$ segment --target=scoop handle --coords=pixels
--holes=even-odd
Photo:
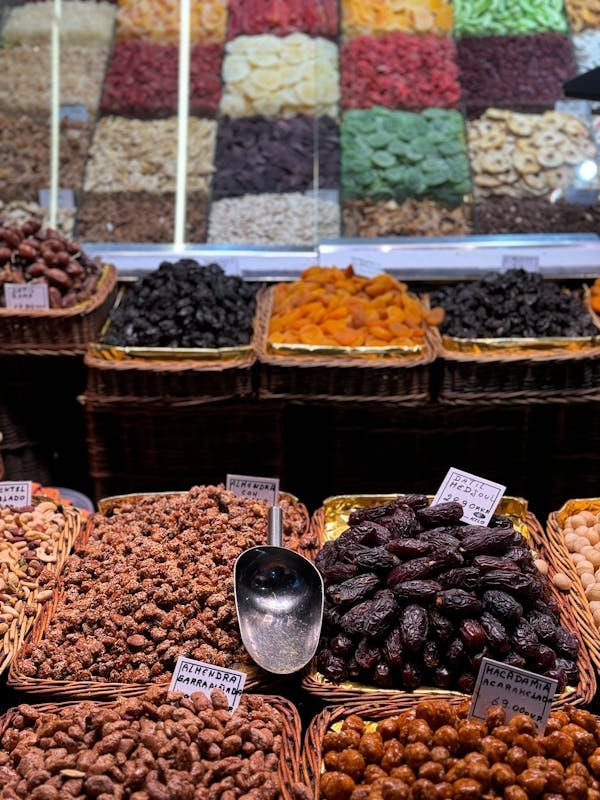
[[[283,514],[282,509],[278,506],[269,507],[268,514],[268,543],[270,546],[283,547]]]

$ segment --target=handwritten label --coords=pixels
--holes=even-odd
[[[528,271],[539,271],[539,258],[536,256],[508,255],[504,255],[502,258],[502,269],[522,269]]]
[[[36,283],[16,284],[8,283],[4,285],[4,292],[6,308],[15,309],[49,309],[48,285],[40,283]]]
[[[59,208],[74,209],[75,205],[74,198],[74,192],[70,189],[61,189],[58,190],[57,203]],[[38,193],[38,197],[39,205],[43,208],[49,208],[50,202],[50,189],[41,189]]]
[[[487,525],[492,516],[506,489],[504,486],[456,468],[451,467],[445,477],[431,505],[448,502],[460,502],[465,508],[462,520],[470,524]]]
[[[170,691],[180,692],[189,697],[193,693],[200,692],[208,697],[213,689],[221,689],[227,695],[229,702],[229,712],[235,711],[239,705],[246,679],[245,673],[212,665],[182,656],[177,661],[169,687]]]
[[[278,504],[279,488],[279,478],[269,478],[232,474],[228,474],[226,481],[226,488],[238,496],[251,499],[260,499],[265,500],[268,504],[273,506]]]
[[[19,508],[26,507],[31,505],[32,486],[32,481],[12,482],[5,481],[0,483],[0,506],[6,506],[14,508]]]
[[[527,713],[537,725],[539,735],[543,735],[547,723],[558,682],[553,679],[483,657],[474,691],[469,716],[483,721],[490,706],[500,706],[505,709],[507,721],[517,714]]]
[[[59,110],[59,117],[61,121],[66,118],[67,118],[73,121],[81,121],[86,122],[88,119],[88,108],[83,104],[61,104]]]
[[[383,268],[377,263],[361,258],[353,258],[351,262],[355,273],[363,277],[370,278],[376,277],[384,272]]]

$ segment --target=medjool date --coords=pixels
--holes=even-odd
[[[402,683],[405,688],[409,689],[415,689],[419,687],[422,681],[422,673],[418,666],[412,662],[406,662],[403,666],[401,672]]]
[[[440,665],[440,666],[436,668],[433,674],[432,678],[434,685],[440,688],[449,688],[452,684],[452,676],[448,667],[444,665]]]
[[[485,588],[505,590],[521,595],[526,595],[530,590],[532,585],[532,581],[530,576],[518,573],[511,570],[492,570],[483,574],[481,579],[481,583]]]
[[[341,682],[345,680],[347,676],[347,670],[345,662],[341,658],[334,656],[330,650],[326,649],[319,654],[317,661],[317,665],[319,669],[325,677],[335,682]]]
[[[556,654],[552,649],[542,644],[539,644],[529,647],[526,656],[528,666],[536,671],[544,671],[554,666],[556,659]]]
[[[466,659],[466,648],[461,638],[455,638],[449,645],[445,654],[445,659],[447,663],[451,668],[455,669]]]
[[[415,510],[418,510],[426,507],[429,505],[429,501],[426,495],[418,494],[411,494],[402,496],[402,502],[410,507]]]
[[[428,618],[427,611],[420,606],[412,604],[407,606],[402,610],[400,618],[400,629],[403,648],[409,652],[416,653],[422,650],[425,644],[427,639],[429,623]]]
[[[577,637],[572,633],[561,627],[556,630],[556,649],[559,655],[567,658],[573,661],[577,659],[579,652],[579,643]]]
[[[352,635],[365,635],[365,623],[367,616],[371,611],[372,601],[368,600],[354,606],[341,617],[340,626],[345,633]]]
[[[522,619],[514,629],[512,637],[512,642],[515,650],[520,654],[528,658],[530,653],[535,651],[531,648],[535,648],[539,643],[537,636],[533,628],[527,621]]]
[[[398,558],[392,554],[389,550],[382,546],[380,546],[359,554],[354,560],[354,564],[361,568],[373,571],[388,570],[400,563]]]
[[[473,561],[473,565],[483,572],[498,569],[508,569],[514,571],[519,571],[519,568],[515,562],[503,556],[495,556],[482,555],[474,557]]]
[[[386,589],[376,593],[372,601],[365,620],[363,628],[366,635],[375,638],[383,635],[391,626],[393,622],[397,619],[399,608],[392,592]],[[426,616],[426,612],[421,609]]]
[[[464,513],[464,508],[461,503],[449,502],[439,504],[425,508],[418,509],[416,512],[417,519],[425,525],[432,527],[432,526],[453,524],[460,522]]]
[[[436,579],[440,584],[443,589],[460,588],[471,591],[479,586],[480,570],[474,567],[458,567],[439,574]]]
[[[424,557],[412,559],[393,568],[388,574],[387,579],[387,583],[389,587],[393,587],[397,584],[412,580],[424,578],[434,571],[436,563],[429,555]]]
[[[412,581],[408,581],[398,584],[393,587],[393,592],[396,599],[402,601],[411,600],[416,603],[420,603],[424,605],[429,605],[435,601],[437,595],[442,589],[441,585],[435,581],[431,580],[416,580]]]
[[[332,605],[326,600],[323,615],[323,620],[324,626],[334,629],[338,628],[341,622],[342,614],[341,610],[339,608]]]
[[[373,670],[373,681],[376,685],[388,688],[393,685],[393,677],[391,667],[384,661],[379,662]]]
[[[418,526],[415,512],[410,507],[406,507],[395,510],[393,514],[380,520],[381,525],[387,527],[395,538],[401,538],[410,536],[415,532]]]
[[[349,525],[353,526],[366,521],[377,521],[388,514],[388,509],[386,505],[377,505],[353,510],[348,517],[348,521]]]
[[[555,621],[548,615],[534,610],[529,613],[528,618],[528,622],[534,630],[539,640],[545,644],[552,645],[556,642],[557,628]]]
[[[449,589],[441,592],[437,600],[438,605],[443,612],[451,616],[460,616],[465,617],[480,614],[483,609],[483,604],[472,594],[460,589]]]
[[[429,669],[435,669],[440,664],[440,649],[438,643],[433,640],[429,640],[425,645],[423,652],[423,665]]]
[[[362,670],[369,671],[379,662],[382,652],[379,647],[376,646],[366,638],[362,638],[355,650],[354,658],[357,664]]]
[[[523,606],[514,598],[506,592],[499,590],[489,590],[484,592],[483,598],[487,611],[500,619],[508,622],[515,623],[519,621],[523,615]]]
[[[499,528],[495,529],[483,528],[480,532],[476,532],[469,535],[462,539],[461,547],[462,551],[471,555],[501,553],[505,551],[513,541],[514,533],[513,529],[509,528]]]
[[[486,640],[485,632],[482,625],[476,619],[467,618],[460,621],[459,629],[461,638],[466,648],[474,652],[480,651],[484,647]]]
[[[315,564],[322,574],[325,569],[329,568],[338,563],[339,555],[339,546],[337,541],[327,541],[323,546],[317,555],[315,560]]]
[[[509,651],[511,646],[509,634],[503,624],[491,614],[487,611],[481,614],[481,624],[485,633],[485,639],[490,648],[504,654]]]
[[[327,595],[334,604],[341,606],[345,606],[362,601],[368,597],[375,589],[379,584],[379,580],[377,576],[371,573],[366,573],[349,579],[340,584],[334,586],[330,586],[327,590]]]
[[[574,661],[560,657],[557,657],[555,663],[555,668],[561,669],[564,673],[569,684],[576,684],[579,678],[579,671],[577,665]]]
[[[355,644],[351,638],[343,634],[338,634],[329,641],[329,648],[334,655],[343,658],[348,655],[354,650]]]
[[[431,557],[432,561],[432,567],[434,571],[440,569],[447,569],[460,566],[464,563],[464,558],[456,548],[448,547],[441,547],[435,549]]]
[[[397,669],[403,666],[403,652],[401,630],[396,626],[387,636],[383,648],[383,653],[386,660],[391,667]]]
[[[454,634],[454,623],[443,614],[436,608],[429,609],[428,617],[430,626],[435,635],[442,641],[450,641]]]
[[[505,663],[519,668],[525,668],[526,664],[526,661],[524,657],[514,652],[510,652],[501,660]]]
[[[448,528],[436,528],[432,530],[425,531],[420,535],[420,539],[423,541],[432,543],[433,545],[454,548],[458,548],[460,541],[457,537],[447,532]]]
[[[337,563],[325,568],[320,568],[320,569],[325,585],[339,584],[353,577],[357,576],[359,572],[359,568],[353,564]]]
[[[391,533],[385,526],[373,521],[366,521],[352,526],[351,530],[361,535],[360,543],[376,546],[382,545],[390,541],[392,537]]]

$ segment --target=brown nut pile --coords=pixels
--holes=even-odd
[[[464,206],[449,210],[430,200],[418,200],[410,199],[402,203],[398,203],[394,200],[383,202],[376,202],[369,200],[345,200],[343,207],[343,215],[344,235],[350,237],[419,236],[432,236],[465,235],[472,233],[471,217],[470,210]]]
[[[586,159],[595,159],[596,149],[587,126],[578,117],[555,111],[549,111],[542,114],[528,114],[516,113],[502,109],[490,108],[479,119],[468,122],[468,142],[476,197],[504,196],[515,197],[541,196],[555,189],[568,187],[573,179],[573,167]]]
[[[442,700],[425,700],[398,716],[385,719],[375,726],[354,715],[345,719],[340,732],[328,731],[323,740],[324,771],[320,780],[321,796],[327,800],[475,800],[483,797],[516,800],[540,797],[544,800],[600,800],[600,720],[588,712],[570,707],[551,713],[544,736],[538,736],[535,723],[526,714],[517,714],[507,724],[503,707],[490,707],[485,720],[467,719],[469,703],[453,706]]]
[[[154,686],[140,697],[119,699],[115,704],[100,704],[87,701],[46,712],[28,705],[20,705],[10,726],[0,741],[0,799],[57,800],[64,798],[130,798],[136,800],[206,800],[210,798],[260,800],[276,800],[280,795],[279,762],[282,745],[282,718],[278,710],[259,696],[244,696],[236,713],[230,716],[227,698],[221,690],[214,690],[210,699],[197,692],[189,698]]]
[[[65,595],[49,625],[42,643],[23,647],[20,666],[25,675],[60,680],[94,680],[147,683],[169,678],[179,654],[225,667],[247,658],[240,639],[234,600],[232,572],[234,560],[246,548],[267,542],[267,503],[242,499],[221,487],[194,487],[189,493],[168,497],[149,497],[133,506],[120,506],[111,517],[97,516],[89,543],[68,560],[63,572]],[[304,533],[304,520],[298,510],[282,499],[286,543],[294,549]]]
[[[56,230],[50,228],[43,230],[39,219],[33,218],[21,225],[9,225],[0,227],[0,286],[5,283],[47,283],[50,308],[69,308],[89,300],[96,289],[102,272],[100,261],[89,259],[77,243],[68,240]],[[0,307],[6,303],[2,292]]]
[[[48,209],[41,206],[37,202],[14,200],[6,203],[0,200],[0,224],[5,225],[12,225],[10,224],[22,225],[33,217],[37,219],[41,222],[43,227],[47,227],[50,225]],[[67,236],[71,236],[73,232],[75,215],[74,209],[58,208],[56,228],[63,234]]]

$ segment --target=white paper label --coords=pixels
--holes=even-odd
[[[67,118],[73,121],[81,121],[86,122],[88,119],[88,108],[83,104],[62,104],[59,109],[59,116],[60,120]]]
[[[249,499],[260,499],[264,500],[271,506],[278,505],[279,487],[279,478],[269,478],[232,474],[228,474],[226,480],[226,488],[238,496]]]
[[[511,255],[504,255],[502,258],[502,269],[522,269],[528,271],[539,271],[539,257],[535,256]]]
[[[40,283],[34,283],[16,284],[8,283],[4,285],[4,293],[6,308],[15,309],[49,309],[48,285]]]
[[[6,506],[16,508],[26,507],[31,505],[32,481],[11,482],[5,481],[0,483],[0,506]]]
[[[376,277],[384,272],[384,270],[380,264],[361,258],[352,258],[351,263],[356,274],[366,278],[372,278]]]
[[[450,467],[435,497],[432,502],[432,506],[440,503],[453,502],[460,502],[465,510],[462,519],[466,523],[486,526],[491,518],[506,489],[504,486],[456,468]]]
[[[169,691],[182,692],[186,697],[196,692],[200,692],[208,697],[213,689],[221,689],[227,695],[229,702],[229,712],[235,711],[239,705],[246,679],[246,673],[215,666],[182,656],[179,656],[169,687]]]
[[[539,735],[543,735],[547,723],[558,682],[553,679],[499,662],[487,658],[483,658],[474,690],[469,716],[483,721],[490,706],[500,706],[505,709],[507,721],[517,714],[528,714],[537,726]]]
[[[70,189],[58,189],[57,203],[59,208],[74,209],[75,205],[74,198],[74,192]],[[50,189],[41,189],[38,193],[38,201],[40,206],[45,209],[49,208],[50,202]]]

